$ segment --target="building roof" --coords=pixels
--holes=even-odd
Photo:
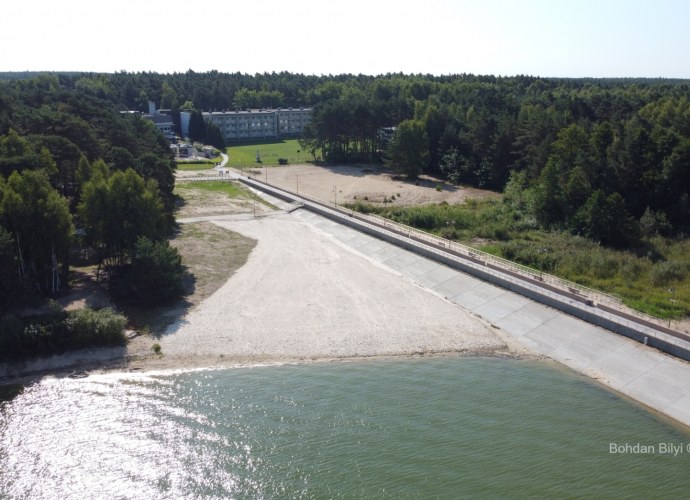
[[[144,117],[149,120],[156,124],[166,124],[170,123],[171,124],[173,123],[172,116],[166,115],[145,115]]]
[[[219,111],[203,112],[202,115],[221,115],[234,114],[239,115],[262,114],[272,114],[277,112],[294,111],[311,111],[311,108],[266,108],[262,109],[233,110]]]

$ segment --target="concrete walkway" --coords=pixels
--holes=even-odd
[[[306,210],[297,210],[293,216],[376,264],[395,272],[469,310],[510,334],[530,351],[544,355],[597,380],[615,390],[690,427],[690,363],[683,361],[510,292],[467,275],[443,265],[329,220]]]

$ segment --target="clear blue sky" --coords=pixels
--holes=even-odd
[[[313,74],[361,73],[374,75],[391,72],[444,74],[461,73],[504,75],[525,74],[552,77],[649,77],[690,78],[690,0],[248,0],[244,1],[212,0],[23,0],[4,3],[0,11],[2,17],[0,71],[46,70],[115,72],[120,70],[169,72],[202,71],[212,70],[247,73],[285,71]]]

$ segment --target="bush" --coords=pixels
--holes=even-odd
[[[451,240],[455,240],[459,239],[460,236],[458,232],[455,228],[451,227],[444,227],[440,232],[440,236],[443,238]]]
[[[640,219],[639,223],[642,235],[648,237],[659,235],[667,236],[672,232],[672,228],[667,220],[664,212],[654,212],[648,207]]]
[[[556,269],[560,262],[560,256],[551,249],[534,242],[527,242],[516,240],[512,240],[500,245],[500,252],[502,257],[532,268],[538,269],[547,272],[552,272]]]
[[[288,159],[284,158],[278,158],[278,164],[281,165],[287,165],[288,163]]]
[[[404,223],[413,227],[424,229],[434,229],[437,225],[435,214],[422,208],[418,210],[411,209],[404,214],[401,214],[397,217]]]
[[[637,280],[641,274],[643,269],[642,264],[638,260],[634,259],[626,260],[621,268],[621,273],[623,277],[628,284],[633,282]]]
[[[614,256],[601,252],[597,252],[592,254],[590,259],[592,274],[595,278],[604,279],[609,279],[615,276],[618,272],[618,262]]]
[[[67,350],[88,347],[111,346],[123,345],[127,342],[124,333],[126,318],[110,309],[96,310],[85,308],[67,313],[52,311],[48,316],[33,317],[23,321],[14,315],[8,314],[0,317],[0,360],[15,361],[28,357],[56,354]]]
[[[493,239],[504,241],[510,240],[510,232],[508,228],[503,224],[499,222],[493,223],[488,223],[483,226],[476,227],[476,233],[480,238]]]
[[[88,308],[81,309],[69,312],[65,323],[72,342],[72,347],[77,348],[95,346],[111,346],[124,345],[126,342],[124,331],[126,324],[126,318],[122,315],[118,314],[109,308],[98,310],[99,311]]]
[[[344,204],[345,207],[355,211],[361,213],[365,214],[376,213],[377,209],[372,205],[362,201],[358,200],[351,204]],[[367,198],[365,196],[365,201]]]
[[[650,273],[650,278],[653,286],[665,286],[674,281],[682,281],[685,277],[687,273],[686,265],[685,264],[672,261],[666,261],[662,262],[659,262],[654,265]]]

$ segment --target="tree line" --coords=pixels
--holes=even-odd
[[[142,274],[141,262],[150,262],[153,256],[162,267],[172,264],[171,273],[178,279],[182,269],[179,256],[166,242],[174,227],[174,165],[168,144],[151,123],[134,114],[122,113],[113,102],[80,90],[78,86],[62,85],[60,76],[43,75],[29,79],[18,79],[0,83],[0,315],[39,296],[52,296],[68,284],[70,264],[80,252],[94,255],[101,275],[122,291],[122,295],[145,302],[161,298],[155,288],[139,283]]]
[[[690,190],[687,173],[690,144],[690,82],[683,80],[645,79],[553,79],[527,76],[501,77],[464,74],[443,76],[394,74],[380,75],[306,75],[283,72],[252,75],[212,71],[201,73],[190,71],[170,74],[121,72],[113,74],[71,73],[52,75],[0,75],[25,92],[28,103],[35,105],[31,115],[56,131],[43,136],[41,146],[48,147],[55,161],[62,189],[70,190],[69,176],[78,161],[75,146],[93,159],[99,147],[91,131],[76,119],[63,120],[58,111],[40,105],[40,82],[51,81],[63,91],[78,95],[82,101],[99,100],[118,110],[146,110],[151,99],[162,108],[193,110],[195,136],[205,137],[208,130],[198,112],[253,107],[313,107],[312,121],[301,138],[303,149],[326,162],[386,162],[412,179],[424,173],[444,177],[449,181],[502,191],[508,186],[521,207],[546,228],[565,229],[609,243],[627,245],[640,230],[652,230],[666,235],[689,232]],[[4,105],[0,109],[0,132],[10,129]],[[611,212],[624,229],[610,237],[614,217],[597,216]],[[116,161],[120,150],[100,154],[107,163]],[[144,161],[134,147],[125,148],[140,162]],[[12,121],[27,119],[20,114],[13,114]],[[161,186],[170,180],[165,178],[156,179]],[[0,168],[6,174],[9,167],[0,162]]]
[[[690,85],[688,81],[563,80],[522,77],[503,78],[463,76],[445,78],[391,75],[379,78],[325,83],[316,90],[325,98],[314,106],[314,117],[302,140],[303,148],[331,162],[385,162],[412,180],[422,174],[442,176],[451,182],[503,191],[507,187],[518,207],[547,229],[567,230],[613,246],[634,246],[643,232],[666,235],[688,234],[690,227]]]

